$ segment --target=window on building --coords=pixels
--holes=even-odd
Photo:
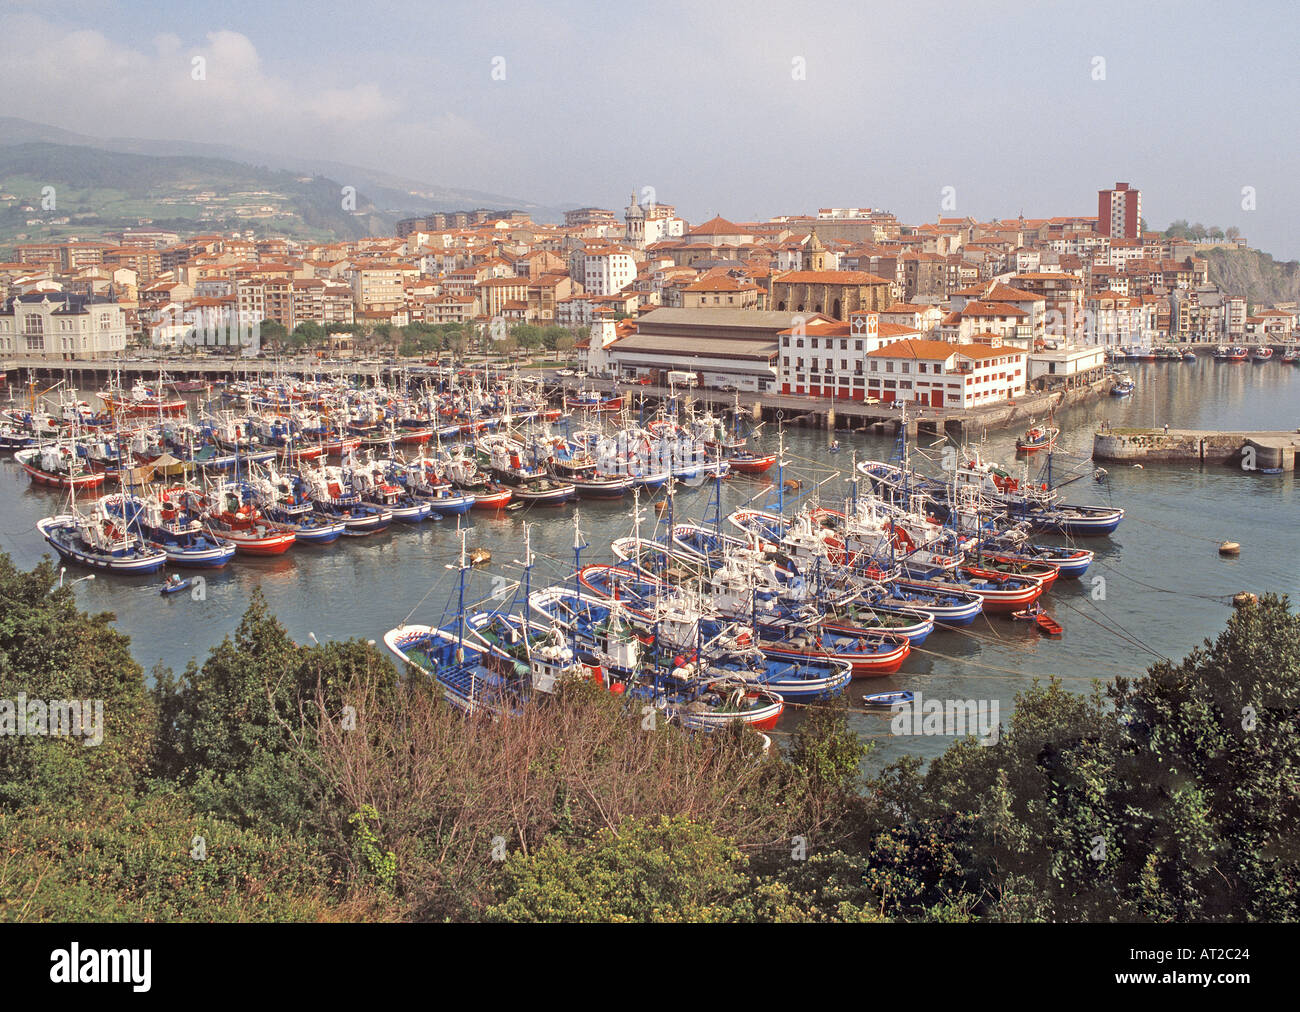
[[[44,346],[43,336],[44,332],[43,319],[39,314],[32,313],[25,316],[24,321],[24,333],[26,340],[26,348],[30,351],[36,351],[43,350]]]

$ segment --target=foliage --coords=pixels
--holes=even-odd
[[[0,699],[102,698],[105,740],[94,748],[68,737],[0,736],[0,918],[11,920],[447,919],[657,921],[1274,921],[1300,918],[1300,621],[1285,598],[1267,596],[1235,609],[1222,634],[1186,656],[1081,696],[1052,681],[1023,692],[995,744],[961,740],[927,765],[905,758],[867,780],[860,771],[867,752],[842,701],[805,708],[786,749],[765,753],[749,729],[693,736],[670,724],[646,731],[639,710],[591,681],[568,683],[554,700],[529,702],[507,720],[465,717],[445,704],[435,684],[415,669],[400,673],[370,645],[356,641],[309,647],[294,644],[257,592],[234,635],[178,676],[160,670],[151,691],[108,615],[83,614],[50,561],[22,573],[0,554]]]
[[[78,610],[71,586],[59,587],[59,568],[45,560],[29,573],[16,570],[8,556],[0,553],[0,699],[16,705],[19,699],[102,701],[103,739],[99,745],[87,745],[88,737],[7,734],[0,738],[0,810],[14,810],[46,799],[79,796],[89,806],[106,793],[133,785],[147,773],[154,742],[152,706],[143,685],[143,671],[128,653],[128,639],[111,627],[112,614],[88,615]]]
[[[222,921],[338,919],[340,913],[330,901],[328,866],[302,841],[282,831],[264,834],[240,829],[224,821],[194,814],[179,795],[159,792],[138,802],[120,801],[92,809],[80,804],[33,806],[18,813],[0,811],[0,921]]]
[[[534,855],[516,852],[504,863],[504,900],[486,910],[486,919],[525,922],[579,921],[584,922],[715,922],[749,919],[747,861],[734,844],[706,827],[683,817],[660,817],[654,820],[628,819],[616,829],[602,828],[588,844],[570,848],[557,838],[548,839]]]

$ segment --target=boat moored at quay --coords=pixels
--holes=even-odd
[[[84,500],[78,510],[51,511],[42,532],[66,561],[124,573],[160,567],[238,568],[249,555],[293,557],[315,543],[330,552],[366,552],[366,542],[341,537],[393,529],[380,545],[441,516],[460,530],[462,583],[493,567],[490,553],[468,551],[465,541],[477,524],[523,524],[526,570],[510,602],[478,593],[452,617],[398,623],[383,636],[391,653],[431,680],[460,709],[506,717],[527,705],[552,700],[565,682],[579,678],[695,732],[741,723],[766,731],[790,709],[840,694],[856,679],[907,679],[934,636],[952,637],[981,619],[1044,612],[1059,579],[1076,580],[1089,569],[1094,552],[1039,539],[1046,534],[1074,537],[1116,530],[1122,509],[1061,499],[1059,434],[1054,426],[1025,433],[1047,475],[991,464],[973,447],[959,448],[954,471],[931,476],[909,466],[906,447],[893,463],[841,459],[838,487],[824,479],[792,481],[781,431],[764,447],[760,430],[671,401],[650,410],[626,397],[615,411],[580,408],[560,417],[537,403],[517,412],[505,391],[415,393],[302,387],[292,396],[266,388],[196,405],[196,415],[118,416],[81,434],[76,419],[27,451],[56,447],[64,467],[99,478],[96,486],[64,489]],[[559,565],[546,580],[536,577],[528,531],[558,513],[534,508],[550,501],[573,518],[577,543],[580,509],[611,518],[632,509],[632,532],[610,539],[605,557]],[[111,530],[75,518],[93,512],[111,520]]]

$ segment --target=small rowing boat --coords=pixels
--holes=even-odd
[[[909,705],[915,700],[915,693],[910,690],[896,690],[863,695],[863,702],[866,707],[877,709],[889,709]]]

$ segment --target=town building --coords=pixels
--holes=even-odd
[[[1097,231],[1100,235],[1116,238],[1135,239],[1141,236],[1141,192],[1126,183],[1117,182],[1113,189],[1098,190],[1098,210]]]
[[[15,295],[0,305],[0,354],[61,359],[76,357],[100,358],[122,353],[126,347],[130,332],[124,309],[119,303],[107,297],[74,295],[69,293]]]
[[[610,367],[623,377],[632,378],[646,375],[657,377],[670,370],[695,372],[704,386],[734,385],[741,390],[762,392],[774,388],[777,382],[778,335],[801,323],[832,322],[822,315],[735,309],[690,309],[658,308],[642,315],[636,322],[636,332],[620,339],[607,351]]]

